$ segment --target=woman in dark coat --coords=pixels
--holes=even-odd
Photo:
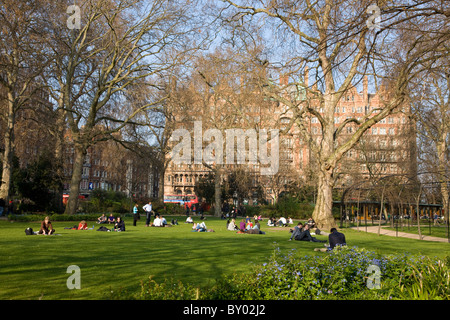
[[[118,216],[117,221],[115,224],[114,231],[125,231],[125,224],[123,220],[119,217]]]

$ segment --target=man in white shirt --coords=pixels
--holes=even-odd
[[[152,209],[152,205],[150,201],[149,203],[143,206],[143,208],[146,213],[146,226],[147,228],[150,224],[150,221]]]
[[[278,226],[281,227],[285,226],[287,225],[287,221],[284,217],[280,217],[280,218],[277,223]]]
[[[162,225],[162,221],[158,215],[154,220],[152,226],[157,227],[161,227]]]

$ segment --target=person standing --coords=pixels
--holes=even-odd
[[[143,206],[143,208],[146,213],[146,226],[147,228],[150,224],[151,215],[153,210],[152,209],[152,204],[150,201],[149,203]]]
[[[135,204],[134,208],[133,209],[133,226],[136,226],[137,222],[137,221],[139,218],[138,208],[138,204]]]

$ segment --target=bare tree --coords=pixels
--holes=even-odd
[[[30,108],[37,103],[43,103],[38,99],[42,93],[42,85],[36,81],[48,63],[49,59],[43,47],[40,10],[43,1],[18,2],[14,1],[3,1],[0,10],[0,94],[3,98],[0,102],[1,115],[6,121],[6,127],[4,133],[3,169],[1,179],[0,198],[9,200],[12,169],[12,162],[14,151],[14,131],[18,111],[25,108]]]
[[[112,135],[128,125],[137,123],[137,115],[159,104],[165,97],[159,94],[161,79],[174,64],[180,63],[178,58],[190,46],[186,43],[188,34],[193,32],[189,29],[187,12],[190,7],[189,2],[160,0],[151,2],[138,0],[130,1],[114,1],[106,0],[98,1],[86,0],[79,4],[81,22],[80,29],[63,27],[55,22],[52,26],[53,38],[48,42],[61,59],[55,59],[55,79],[52,83],[52,87],[59,99],[60,107],[64,112],[69,131],[73,139],[75,154],[72,178],[70,184],[70,195],[65,212],[71,214],[76,212],[83,163],[88,147],[100,141],[112,139]],[[147,88],[146,99],[137,99],[135,90],[138,86]],[[60,5],[61,14],[56,18],[67,17],[64,5]]]
[[[256,68],[250,65],[246,59],[239,55],[238,51],[229,47],[225,47],[211,54],[200,56],[195,65],[192,79],[194,94],[194,107],[190,112],[190,120],[201,120],[205,129],[212,129],[225,139],[222,142],[232,143],[235,157],[240,146],[234,145],[234,136],[230,142],[226,129],[240,128],[245,136],[246,129],[253,129],[258,130],[267,120],[267,113],[261,113],[264,106],[271,103],[264,100],[258,88],[254,86],[254,78],[259,77],[259,73],[265,71],[260,68]],[[215,215],[220,216],[220,209],[222,204],[221,189],[223,178],[233,172],[248,172],[248,168],[239,171],[236,167],[251,165],[249,151],[251,142],[249,140],[248,147],[244,151],[245,163],[238,163],[232,160],[223,158],[219,161],[202,160],[202,165],[214,172],[215,192]],[[216,136],[209,137],[213,143],[217,143],[212,155],[215,160],[218,155],[225,155],[225,143],[220,144]],[[244,144],[247,145],[247,138],[244,136]],[[243,188],[235,188],[237,192]],[[237,197],[244,197],[243,193]]]
[[[449,99],[450,91],[450,73],[449,69],[441,68],[442,64],[448,64],[448,56],[443,63],[439,61],[433,64],[428,64],[426,70],[416,83],[411,98],[415,116],[417,120],[421,154],[420,159],[424,170],[429,173],[439,183],[441,195],[441,200],[443,205],[446,221],[449,217],[449,192],[450,170],[449,164],[450,144],[450,103]]]
[[[316,117],[321,125],[322,135],[319,139],[312,141],[311,147],[318,162],[318,196],[313,216],[319,227],[326,229],[335,225],[332,213],[332,191],[337,165],[345,154],[354,146],[369,128],[406,103],[406,91],[408,82],[413,78],[420,68],[420,61],[433,60],[449,52],[445,45],[449,35],[440,31],[449,29],[444,22],[449,13],[445,5],[439,1],[416,1],[408,5],[402,1],[391,4],[380,4],[380,25],[373,18],[373,13],[369,7],[373,1],[332,1],[328,0],[312,2],[308,1],[239,1],[225,0],[226,4],[233,8],[227,20],[236,28],[244,28],[248,25],[270,26],[272,39],[279,40],[274,44],[282,53],[269,56],[269,65],[290,75],[291,84],[307,92],[306,99],[288,100],[284,90],[263,78],[265,94],[287,106],[295,113],[291,123],[297,125],[307,139],[310,134],[306,125],[310,117]],[[376,89],[385,88],[383,106],[375,110],[371,110],[362,117],[349,118],[341,123],[335,124],[335,107],[351,87],[357,85],[365,75],[369,75]],[[345,139],[340,139],[341,132],[350,124],[356,124],[354,133]],[[312,85],[305,86],[305,66],[311,72],[314,80]],[[412,33],[410,24],[414,26]]]

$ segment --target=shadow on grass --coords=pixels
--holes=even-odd
[[[135,228],[130,220],[126,220],[126,232],[101,232],[95,230],[77,231],[63,228],[73,226],[73,222],[56,222],[55,226],[58,236],[25,236],[24,230],[30,224],[1,222],[2,235],[0,242],[0,299],[101,299],[106,297],[111,290],[127,289],[131,292],[139,289],[140,281],[147,281],[151,275],[155,281],[160,282],[166,279],[174,279],[193,284],[208,284],[233,273],[245,273],[251,270],[252,266],[268,261],[276,248],[282,253],[294,252],[300,258],[305,255],[326,254],[320,252],[316,253],[313,249],[323,244],[294,241],[288,241],[290,234],[288,230],[273,230],[262,225],[265,235],[238,234],[225,229],[225,221],[212,219],[206,221],[208,228],[213,228],[216,232],[196,233],[191,230],[192,225],[182,223],[170,228],[146,228],[142,219]],[[427,243],[416,240],[380,236],[344,229],[349,244],[375,251],[381,254],[398,252],[423,253],[431,256],[444,254],[446,244]],[[78,265],[81,271],[81,290],[69,290],[66,285],[69,275],[66,268],[71,265]],[[37,224],[32,226],[34,230],[38,228]],[[320,240],[326,236],[318,236]]]

